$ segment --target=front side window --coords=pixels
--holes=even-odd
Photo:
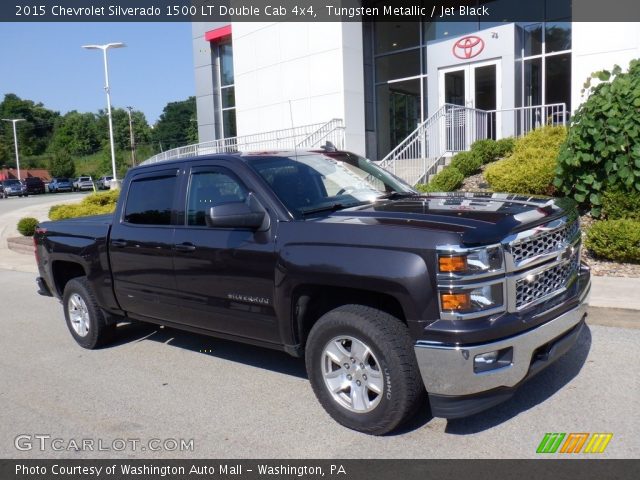
[[[174,175],[168,176],[144,178],[132,181],[129,188],[125,210],[124,221],[131,224],[152,225],[171,225],[172,221],[173,200],[178,178]]]
[[[247,197],[247,189],[242,185],[231,175],[222,171],[194,172],[191,177],[187,205],[187,223],[191,226],[206,226],[206,217],[212,207],[228,203],[241,202],[245,201]]]

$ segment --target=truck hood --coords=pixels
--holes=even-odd
[[[434,229],[462,234],[462,243],[469,245],[478,245],[499,242],[509,235],[548,222],[565,215],[576,216],[574,205],[570,200],[505,194],[471,193],[444,193],[389,200],[383,200],[367,205],[337,211],[321,220],[328,222],[355,222],[360,223]]]

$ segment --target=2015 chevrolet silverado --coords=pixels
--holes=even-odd
[[[41,223],[34,238],[39,270],[39,293],[60,298],[71,335],[84,348],[95,348],[110,340],[119,321],[144,321],[278,349],[305,358],[309,380],[320,403],[334,419],[351,429],[382,435],[394,429],[419,408],[426,392],[433,416],[454,418],[473,414],[508,399],[519,385],[570,349],[583,327],[590,284],[589,268],[580,262],[580,230],[574,209],[559,200],[502,194],[421,194],[363,157],[339,150],[215,155],[137,166],[126,175],[115,214]]]

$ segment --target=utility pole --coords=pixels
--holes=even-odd
[[[125,107],[127,108],[129,119],[130,138],[131,158],[132,166],[136,166],[135,149],[135,140],[132,122],[132,113],[133,107],[129,106]]]
[[[20,121],[26,121],[23,119],[1,119],[4,121],[12,122],[13,126],[13,131],[15,151],[16,163],[17,166],[18,180],[21,180],[20,168],[19,159],[18,143],[16,129],[16,123]]]

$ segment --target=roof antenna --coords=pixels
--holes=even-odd
[[[294,152],[296,160],[297,161],[298,161],[297,142],[297,140],[295,134],[292,110],[292,103],[290,98],[289,100],[290,120],[293,137],[294,147]]]

